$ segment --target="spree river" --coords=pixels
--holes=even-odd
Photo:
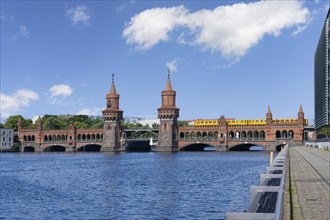
[[[0,155],[1,174],[0,193],[0,219],[224,219],[227,211],[243,211],[248,208],[249,200],[249,185],[259,185],[259,174],[264,173],[269,162],[269,152],[255,152],[191,152],[169,153],[46,153],[8,153]]]

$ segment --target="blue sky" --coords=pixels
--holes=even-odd
[[[314,116],[314,54],[329,5],[328,1],[292,1],[285,1],[171,1],[1,1],[1,122],[5,121],[9,115],[21,114],[26,118],[31,118],[36,115],[53,114],[87,114],[100,115],[105,105],[105,95],[110,90],[111,74],[115,73],[116,90],[120,95],[120,107],[124,112],[124,116],[157,117],[157,109],[161,103],[160,93],[165,87],[168,67],[172,70],[171,77],[173,89],[177,91],[177,105],[180,109],[180,119],[217,118],[222,114],[228,117],[240,119],[264,118],[269,104],[275,118],[296,118],[301,103],[306,117],[312,120]]]

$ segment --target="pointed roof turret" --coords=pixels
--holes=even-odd
[[[272,113],[269,105],[268,108],[267,113]]]
[[[114,81],[114,74],[112,74],[112,82],[109,94],[117,94]]]
[[[300,104],[299,113],[303,113],[302,104]]]
[[[170,78],[170,71],[168,68],[168,80],[167,81],[165,90],[168,91],[172,91],[172,88]]]

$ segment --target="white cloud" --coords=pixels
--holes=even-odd
[[[50,94],[50,98],[49,99],[51,104],[56,105],[54,104],[59,104],[63,102],[63,99],[60,99],[71,95],[72,94],[74,90],[68,85],[62,84],[58,84],[60,85],[55,85],[50,88],[49,90]]]
[[[52,98],[56,96],[62,96],[64,97],[69,96],[73,93],[73,89],[68,85],[62,84],[58,84],[60,85],[55,85],[50,88],[49,91],[51,93],[51,97],[49,98]]]
[[[84,108],[77,112],[77,115],[89,115],[93,116],[100,115],[101,113],[101,108],[96,108],[92,109],[88,108]]]
[[[177,71],[179,58],[177,58],[173,60],[166,63],[165,65],[168,70],[170,70],[171,74],[172,73]]]
[[[73,24],[76,25],[82,24],[89,25],[90,18],[89,11],[86,5],[82,6],[77,6],[74,8],[67,9],[66,14],[66,16],[70,18]]]
[[[21,35],[25,37],[29,37],[29,33],[25,25],[21,25],[19,28],[19,31]]]
[[[178,6],[166,8],[154,8],[146,10],[132,17],[123,32],[123,37],[126,38],[126,43],[135,45],[140,49],[144,50],[149,49],[161,42],[165,42],[170,40],[170,33],[176,30],[180,34],[176,42],[192,45],[196,45],[205,50],[213,52],[220,52],[222,56],[228,59],[238,59],[246,54],[249,49],[259,43],[262,38],[267,34],[276,37],[280,35],[282,30],[292,28],[296,34],[305,29],[310,17],[310,11],[305,7],[303,7],[303,2],[297,1],[261,1],[252,3],[240,3],[229,6],[221,6],[212,10],[204,9],[191,13],[183,6]]]
[[[31,90],[25,89],[19,89],[21,90],[17,90],[14,94],[10,95],[5,95],[7,94],[0,93],[0,101],[1,105],[0,106],[1,114],[1,118],[6,118],[19,112],[24,110],[24,107],[28,107],[31,103],[31,102],[35,101],[39,99],[39,97],[37,93]]]

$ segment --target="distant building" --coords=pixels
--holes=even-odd
[[[124,117],[123,121],[126,123],[131,124],[135,124],[139,123],[140,119],[141,120],[143,119],[140,117]]]
[[[138,122],[138,123],[142,124],[144,126],[148,125],[151,129],[154,123],[155,124],[159,125],[160,123],[160,119],[143,119]]]
[[[14,144],[14,134],[13,129],[3,128],[1,128],[0,131],[0,145],[1,149],[7,149],[11,148]]]
[[[329,78],[330,60],[330,40],[329,42],[330,31],[329,27],[330,19],[329,15],[330,13],[330,9],[329,9],[319,40],[316,50],[314,58],[314,80],[315,86],[314,84],[315,106],[315,129],[318,130],[323,127],[329,125],[329,84],[330,76]]]

